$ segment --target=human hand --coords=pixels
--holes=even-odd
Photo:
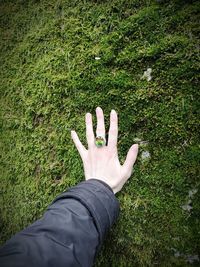
[[[87,180],[93,178],[101,180],[108,184],[112,189],[115,194],[120,191],[125,183],[132,174],[133,166],[136,160],[138,152],[138,145],[136,144],[132,145],[129,150],[127,154],[126,159],[123,165],[120,164],[118,157],[117,145],[118,133],[118,117],[116,111],[112,110],[110,114],[110,125],[107,145],[99,148],[95,145],[95,138],[93,130],[92,117],[91,113],[87,113],[85,117],[86,127],[86,135],[88,146],[88,150],[82,145],[76,132],[71,130],[71,136],[80,155],[82,159],[84,168],[85,178]],[[97,124],[96,135],[105,137],[105,132],[104,115],[102,109],[98,106],[96,110],[97,120]]]

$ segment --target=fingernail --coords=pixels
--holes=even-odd
[[[137,148],[138,150],[139,146],[138,144],[134,144],[132,147],[133,149],[136,148]]]
[[[90,113],[86,113],[86,117],[89,117],[90,115]]]
[[[115,115],[115,110],[113,108],[111,111],[112,116],[114,113]]]

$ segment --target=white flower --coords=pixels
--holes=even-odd
[[[100,60],[101,58],[97,56],[96,55],[95,60]]]
[[[140,78],[145,79],[146,77],[147,81],[150,81],[152,79],[151,75],[152,69],[151,68],[147,68],[146,72],[145,70],[143,76]]]
[[[192,208],[189,204],[187,204],[180,207],[182,208],[182,209],[186,211],[189,211],[189,213]]]
[[[181,253],[178,251],[174,253],[174,257],[176,257],[177,258],[181,256]]]
[[[149,151],[143,151],[141,155],[142,160],[145,160],[150,158],[150,154]]]
[[[192,198],[194,194],[196,194],[198,191],[198,189],[193,189],[189,190],[189,198]]]

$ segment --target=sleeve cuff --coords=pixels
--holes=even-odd
[[[94,178],[88,179],[91,180],[89,181],[94,180],[101,183],[105,186],[112,192],[114,193],[111,187],[105,182],[101,180]]]

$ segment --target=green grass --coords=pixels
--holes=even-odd
[[[0,10],[1,119],[1,182],[0,215],[1,243],[40,217],[51,202],[56,196],[84,179],[83,169],[81,159],[71,139],[70,130],[75,129],[86,147],[85,126],[84,118],[87,111],[95,115],[95,107],[101,106],[105,115],[106,131],[109,126],[109,113],[113,107],[119,114],[119,157],[122,164],[130,146],[135,142],[140,143],[140,151],[133,174],[121,192],[117,193],[121,208],[120,217],[108,235],[96,262],[95,266],[199,266],[199,261],[188,264],[189,255],[197,255],[200,250],[200,219],[199,138],[198,132],[199,116],[199,90],[198,86],[199,74],[199,24],[200,5],[198,1],[142,1],[136,0],[80,1],[35,1],[3,1],[0,5]],[[195,188],[199,190],[191,199],[192,211],[186,211],[181,207],[187,203],[189,190]],[[152,68],[152,78],[149,82],[141,78],[146,68]],[[149,151],[151,157],[147,160],[142,159],[143,151]],[[94,115],[94,126],[97,119]]]

